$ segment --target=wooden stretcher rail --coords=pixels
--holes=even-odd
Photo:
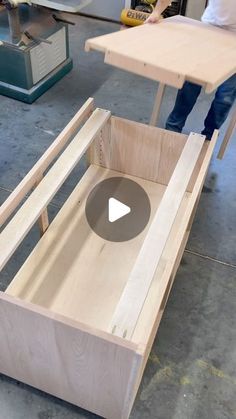
[[[102,109],[96,109],[88,120],[68,146],[46,175],[19,210],[0,235],[0,270],[2,269],[21,242],[59,189],[91,144],[110,117],[110,112]]]
[[[179,208],[185,193],[203,146],[205,137],[201,135],[191,133],[180,157],[165,193],[154,217],[153,221],[145,239],[137,259],[116,309],[109,328],[110,332],[116,335],[127,339],[131,339],[138,319],[152,282],[153,278],[167,241]]]
[[[13,212],[33,186],[37,183],[39,179],[43,177],[43,174],[47,169],[52,162],[57,156],[66,144],[78,130],[80,126],[85,120],[92,112],[94,107],[94,100],[90,97],[76,114],[73,118],[55,140],[20,183],[16,188],[10,195],[0,208],[0,226],[4,224]]]
[[[168,297],[170,291],[183,253],[185,248],[200,197],[201,192],[216,143],[219,133],[216,129],[209,144],[209,142],[203,146],[207,146],[206,153],[191,194],[186,210],[182,215],[178,224],[175,228],[172,244],[162,255],[159,265],[159,270],[157,269],[155,273],[155,282],[152,283],[152,287],[145,302],[146,310],[148,309],[148,313],[144,310],[142,313],[141,323],[148,321],[149,325],[145,330],[145,334],[141,336],[143,340],[151,348],[156,335],[157,331]],[[133,342],[140,342],[140,326],[135,328],[135,331],[132,337]]]

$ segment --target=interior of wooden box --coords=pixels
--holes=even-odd
[[[115,309],[123,291],[154,215],[159,205],[173,171],[186,142],[186,136],[147,126],[118,118],[111,118],[90,150],[90,165],[87,171],[27,260],[8,287],[6,293],[42,306],[71,318],[103,330],[107,330]],[[148,226],[134,239],[124,242],[110,242],[103,239],[94,233],[89,226],[85,214],[85,207],[87,196],[97,183],[107,178],[121,175],[125,177],[132,179],[143,187],[149,197],[151,205],[151,215]],[[207,148],[205,144],[187,191],[180,207],[166,247],[172,243],[176,231],[176,227],[184,215],[192,189]],[[145,329],[140,327],[140,340]]]

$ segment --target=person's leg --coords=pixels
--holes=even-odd
[[[215,129],[219,129],[225,121],[235,100],[236,96],[236,74],[235,74],[227,80],[221,85],[219,87],[216,92],[215,97],[211,105],[211,107],[206,118],[204,122],[205,127],[201,134],[205,135],[208,139],[212,139],[211,138]]]
[[[194,106],[199,95],[202,87],[189,82],[185,82],[183,87],[180,91],[179,89],[174,107],[166,122],[166,129],[177,132],[181,132],[185,124],[187,118]]]

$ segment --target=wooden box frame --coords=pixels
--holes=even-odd
[[[217,137],[216,131],[210,143],[197,133],[187,136],[170,132],[119,118],[111,117],[110,112],[94,108],[93,99],[89,99],[2,206],[0,210],[0,223],[6,225],[0,236],[0,268],[2,269],[36,221],[39,220],[42,238],[5,292],[0,292],[0,372],[109,419],[125,419],[129,416],[142,376],[188,236]],[[87,196],[89,189],[100,179],[117,175],[133,178],[148,190],[153,208],[151,220],[143,233],[129,243],[116,247],[92,233],[92,240],[87,247],[88,233],[86,223],[77,206]],[[49,227],[47,205],[87,150],[90,167]],[[71,238],[76,227],[80,225],[80,254],[75,253],[74,260],[63,259],[57,242],[65,249],[69,247],[68,254],[73,253],[76,245]],[[128,261],[123,261],[117,284],[110,287],[104,278],[120,263],[118,252],[128,254]],[[74,298],[78,285],[88,298],[80,302],[78,319]],[[33,191],[9,222],[9,217],[34,186]],[[77,272],[77,260],[83,262],[77,278],[72,275],[74,263]],[[91,276],[88,260],[91,253],[91,262],[97,275]],[[92,306],[87,301],[94,302],[98,314],[94,316]],[[45,171],[57,156],[57,161],[44,176]],[[109,254],[112,264],[107,263]],[[88,247],[94,242],[94,249]],[[86,284],[83,275],[89,280]],[[102,260],[104,249],[106,257]],[[106,284],[110,291],[107,295]],[[64,147],[63,153],[58,157]]]

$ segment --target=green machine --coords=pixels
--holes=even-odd
[[[47,0],[32,0],[32,4],[20,4],[28,0],[0,0],[0,95],[8,96],[22,101],[27,103],[31,103],[35,100],[72,69],[72,60],[69,55],[69,44],[68,25],[72,22],[68,22],[60,12],[64,12],[77,13],[83,6],[79,0],[65,0],[65,4],[60,0],[53,1]]]

